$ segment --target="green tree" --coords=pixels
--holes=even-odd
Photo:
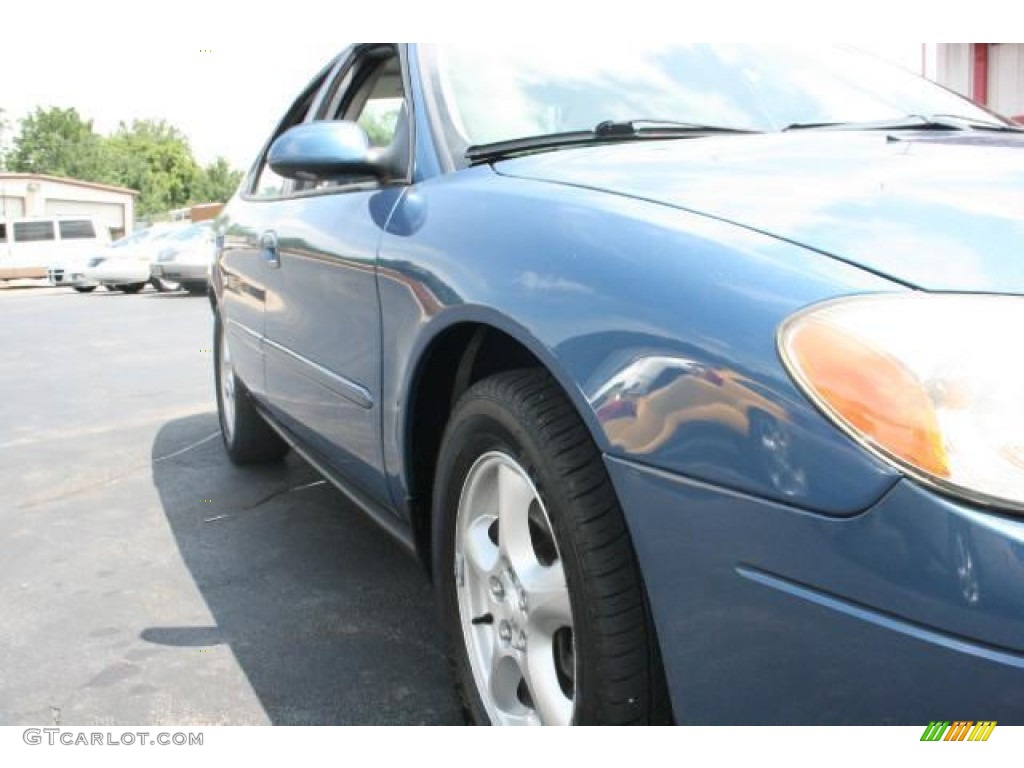
[[[384,147],[390,144],[395,132],[398,115],[398,107],[400,100],[389,100],[370,102],[358,120],[359,124],[366,132],[372,146],[379,147]],[[389,102],[395,102],[394,106]]]
[[[208,203],[225,202],[234,194],[240,183],[243,175],[241,171],[233,169],[225,158],[218,156],[215,161],[201,170],[192,198],[192,203]]]
[[[20,121],[19,132],[4,160],[10,170],[71,177],[89,181],[109,181],[109,172],[102,139],[93,129],[92,121],[86,120],[73,108],[37,108],[32,113]]]
[[[5,117],[6,111],[0,107],[0,171],[6,170],[6,156],[8,152],[7,139],[7,135],[9,128],[9,124]]]
[[[20,122],[19,131],[9,148],[5,148],[5,122],[0,109],[0,168],[76,178],[81,180],[121,185],[138,191],[137,214],[146,216],[201,202],[224,202],[232,195],[241,181],[242,173],[233,169],[222,156],[203,169],[196,163],[187,139],[177,128],[162,120],[135,120],[129,124],[122,122],[116,132],[107,138],[94,132],[92,122],[83,118],[74,108],[37,108]]]
[[[116,182],[139,191],[138,213],[143,216],[184,206],[193,200],[201,177],[201,170],[194,159],[186,137],[174,127],[162,120],[136,120],[129,125],[122,122],[115,134],[106,140],[107,153]]]

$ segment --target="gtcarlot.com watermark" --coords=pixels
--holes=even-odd
[[[202,746],[204,733],[180,732],[123,731],[119,733],[108,731],[89,731],[51,727],[46,728],[26,728],[21,736],[27,745],[102,746]]]

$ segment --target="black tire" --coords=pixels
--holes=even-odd
[[[72,286],[75,291],[81,293],[91,293],[96,289],[97,285],[87,286],[80,286],[76,285]]]
[[[182,285],[189,295],[196,296],[203,296],[207,295],[207,284],[204,282],[189,282]]]
[[[443,621],[449,637],[451,660],[467,716],[474,724],[491,724],[474,679],[462,631],[456,582],[456,517],[464,483],[477,459],[496,450],[511,457],[527,472],[542,501],[554,533],[572,608],[575,671],[572,724],[643,724],[668,722],[669,712],[661,664],[639,569],[621,510],[598,451],[577,413],[557,383],[540,368],[501,373],[475,384],[459,400],[446,429],[438,459],[433,498],[433,576],[438,587]]]
[[[120,290],[127,294],[136,294],[143,290],[147,284],[146,282],[127,284],[119,286]]]
[[[245,465],[280,461],[287,453],[290,447],[265,421],[253,404],[252,397],[244,384],[233,371],[229,374],[232,378],[234,397],[233,417],[227,414],[224,403],[222,381],[222,324],[219,313],[214,316],[214,363],[216,398],[223,442],[230,459],[237,465]]]
[[[150,280],[150,284],[159,292],[173,292],[178,290],[182,287],[179,283],[171,281],[159,277],[155,277]]]

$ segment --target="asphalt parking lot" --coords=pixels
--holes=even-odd
[[[211,312],[206,298],[146,291],[138,295],[34,287],[0,289],[0,607],[0,725],[311,724],[452,724],[462,722],[449,679],[432,593],[419,566],[295,455],[271,468],[239,469],[230,464],[220,442],[211,378]]]

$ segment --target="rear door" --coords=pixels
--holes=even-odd
[[[405,188],[409,172],[404,180],[386,184],[367,177],[351,178],[329,183],[294,183],[288,199],[274,203],[274,218],[263,222],[263,237],[275,243],[280,266],[266,296],[265,359],[268,398],[275,415],[335,470],[381,503],[389,503],[382,458],[380,424],[380,313],[376,281],[377,253],[387,219]],[[376,146],[403,145],[405,158],[411,157],[404,66],[397,46],[360,46],[335,74],[313,119],[358,120]]]

